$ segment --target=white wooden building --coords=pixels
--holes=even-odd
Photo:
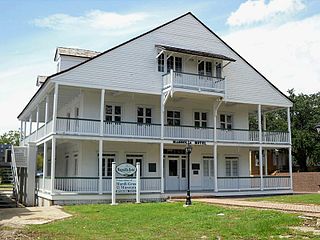
[[[188,13],[102,53],[77,49],[58,48],[54,59],[57,64],[57,73],[38,79],[39,89],[18,117],[21,122],[21,145],[36,144],[38,151],[44,154],[43,176],[37,178],[38,197],[43,201],[52,201],[59,203],[90,201],[102,202],[110,200],[112,162],[121,163],[141,163],[141,186],[142,198],[160,199],[172,195],[186,192],[186,156],[185,151],[186,141],[192,141],[191,166],[191,186],[192,194],[222,195],[292,193],[290,118],[288,116],[288,132],[267,132],[264,116],[266,112],[283,109],[290,113],[291,101],[244,59],[191,13]],[[262,167],[266,150],[288,148],[290,172],[288,177],[266,175]],[[250,172],[250,151],[259,151],[260,175],[254,177]],[[259,130],[249,130],[249,114],[256,114],[259,122]],[[134,195],[121,195],[120,198],[134,198]]]

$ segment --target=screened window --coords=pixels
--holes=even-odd
[[[167,111],[167,125],[172,126],[180,126],[181,120],[181,118],[180,111]]]
[[[164,72],[164,54],[162,53],[158,58],[158,71],[160,72]]]
[[[235,177],[233,176],[238,176],[238,158],[228,157],[226,159],[226,176]]]
[[[110,121],[121,122],[121,106],[111,105],[106,105],[105,115],[105,119],[106,121]]]
[[[205,112],[194,112],[194,123],[195,127],[207,127],[207,113]]]
[[[137,122],[140,123],[144,123],[151,124],[152,120],[152,109],[150,108],[138,107],[137,110]]]
[[[220,128],[223,129],[232,129],[232,115],[225,114],[221,114],[220,117]]]

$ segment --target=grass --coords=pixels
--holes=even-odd
[[[302,220],[293,214],[284,213],[266,210],[244,209],[234,209],[198,203],[185,209],[181,203],[145,203],[143,204],[121,204],[117,206],[112,206],[104,204],[96,205],[88,205],[66,206],[64,210],[74,215],[73,217],[52,223],[43,225],[34,225],[27,228],[27,234],[33,238],[44,239],[217,239],[218,236],[224,239],[269,239],[272,235],[276,239],[281,235],[291,235],[295,237],[312,236],[305,233],[299,233],[289,229],[289,226],[298,226],[302,224]],[[225,215],[217,215],[222,213]]]
[[[246,199],[246,200],[255,201],[266,201],[273,202],[288,203],[303,204],[307,204],[320,205],[320,195],[319,193],[315,193],[313,194],[303,194],[289,195],[285,195],[266,197],[259,197]]]

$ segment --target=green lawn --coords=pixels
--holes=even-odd
[[[311,204],[320,205],[320,193],[316,193],[312,194],[303,194],[289,195],[285,195],[266,197],[259,197],[246,199],[246,200],[255,201],[261,201],[280,202],[287,203],[306,204]]]
[[[65,207],[66,211],[72,213],[74,217],[52,223],[43,225],[34,225],[27,228],[26,233],[33,238],[42,239],[215,239],[219,236],[223,239],[270,239],[271,235],[276,239],[281,235],[290,235],[300,238],[304,236],[314,237],[310,234],[295,232],[288,227],[301,225],[303,220],[297,217],[297,215],[266,210],[244,209],[233,209],[198,203],[188,208],[184,208],[182,203],[155,203],[133,204],[127,203],[116,206],[112,206],[104,204],[96,205],[85,205],[69,206]]]

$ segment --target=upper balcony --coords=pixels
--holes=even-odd
[[[178,72],[172,70],[163,76],[163,91],[175,91],[204,93],[207,94],[219,95],[223,96],[225,92],[225,79],[221,78],[190,73]]]

